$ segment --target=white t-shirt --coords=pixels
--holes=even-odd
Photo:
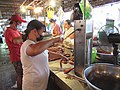
[[[65,40],[64,40],[64,45],[65,45],[65,47],[71,48],[70,47],[73,47],[74,44],[74,39],[70,39],[70,37],[67,37],[69,35],[74,31],[74,28],[73,27],[70,27],[68,30],[65,31],[65,33],[64,33],[64,38]],[[66,37],[67,37],[67,38]],[[66,38],[66,39],[65,38]]]
[[[21,59],[23,70],[23,79],[22,90],[46,90],[49,76],[50,71],[49,73],[48,58],[48,50],[46,50],[40,54],[36,55],[37,56],[32,56],[32,57],[27,55],[26,52],[27,47],[31,44],[35,44],[36,43],[30,40],[26,40],[22,45],[21,48],[21,52],[20,50],[21,54]]]

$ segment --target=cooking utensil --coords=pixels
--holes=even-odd
[[[111,54],[98,53],[97,52],[97,57],[98,55],[99,59],[104,60],[114,60],[114,56]]]
[[[72,68],[68,68],[63,70],[64,72],[64,74],[66,74],[73,70],[74,68],[73,66]]]
[[[114,66],[113,64],[103,63],[97,63],[95,64],[94,64],[88,67],[84,70],[84,78],[90,88],[90,89],[95,90],[120,90],[120,67]]]
[[[86,81],[82,78],[72,74],[67,74],[67,77],[65,78],[75,79],[85,84],[86,84]]]

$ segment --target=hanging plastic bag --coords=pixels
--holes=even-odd
[[[92,16],[91,17],[92,7],[88,0],[86,0],[86,8],[85,19],[90,19]],[[82,11],[82,12],[84,16],[84,0],[81,0],[80,4],[79,2],[80,6],[80,7]]]
[[[53,18],[54,14],[54,8],[52,6],[48,6],[46,10],[47,11],[47,15],[48,19],[49,19]]]

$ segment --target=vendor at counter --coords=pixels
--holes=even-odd
[[[69,54],[69,50],[66,49],[73,49],[74,47],[74,32],[73,34],[74,30],[74,29],[72,25],[70,20],[66,20],[64,23],[65,32],[64,35],[64,42],[63,43],[65,48],[65,52]],[[71,53],[71,52],[70,51],[70,53]]]
[[[56,20],[52,19],[48,20],[50,21],[51,29],[52,36],[58,36],[62,34],[62,30],[60,26],[56,23]]]
[[[60,37],[55,37],[47,40],[43,40],[37,41],[39,37],[39,40],[42,36],[43,30],[44,32],[45,27],[40,21],[36,20],[33,20],[28,23],[27,28],[25,32],[25,42],[22,44],[21,49],[21,59],[23,70],[23,81],[22,90],[46,90],[49,76],[50,71],[49,73],[48,58],[48,56],[56,56],[61,58],[65,60],[67,60],[67,58],[61,55],[54,52],[49,52],[47,49],[55,43],[61,41]],[[49,54],[51,55],[48,55]]]

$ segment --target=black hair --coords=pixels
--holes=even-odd
[[[11,20],[9,24],[13,24],[13,20],[12,22]]]
[[[14,24],[12,23],[14,22],[18,23],[20,21],[10,21],[9,25],[10,24]]]
[[[45,28],[45,25],[40,22],[41,21],[35,20],[33,20],[29,22],[27,26],[27,29],[23,32],[25,32],[25,34],[23,38],[23,42],[24,41],[27,39],[28,35],[29,34],[31,30],[36,29],[37,31],[43,29],[41,28]]]
[[[56,20],[55,19],[51,19],[48,21],[52,22],[56,22]]]
[[[83,14],[81,9],[79,3],[75,3],[73,9],[73,19],[76,20],[82,20],[83,18]]]
[[[66,21],[68,24],[69,25],[72,27],[71,20],[66,20]]]

